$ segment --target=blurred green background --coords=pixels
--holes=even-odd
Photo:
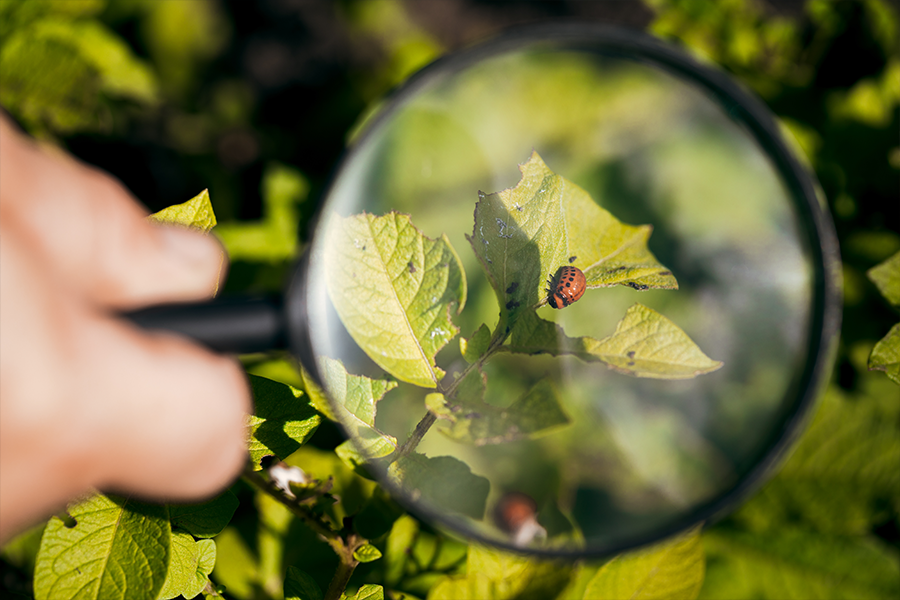
[[[0,0],[0,104],[33,136],[61,146],[118,177],[152,212],[208,189],[221,225],[217,229],[234,259],[228,290],[278,290],[288,267],[302,246],[317,200],[354,131],[394,86],[439,55],[473,44],[511,26],[560,19],[612,24],[651,32],[726,70],[763,99],[791,133],[818,177],[836,223],[843,261],[844,313],[841,340],[833,380],[811,428],[780,475],[736,513],[712,527],[706,535],[707,577],[702,598],[892,597],[900,588],[900,393],[882,374],[866,371],[867,353],[899,318],[864,273],[900,248],[900,8],[885,0],[646,0],[562,1],[390,0],[106,0]],[[1,585],[15,590],[28,566],[8,552],[0,567]],[[326,430],[315,438],[314,443],[327,450],[340,441],[336,431]]]

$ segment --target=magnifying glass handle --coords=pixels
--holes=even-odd
[[[240,354],[288,348],[287,324],[282,297],[278,295],[265,296],[238,296],[217,298],[207,302],[160,305],[126,313],[122,315],[144,329],[168,331],[186,336],[218,352]]]

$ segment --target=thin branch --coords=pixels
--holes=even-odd
[[[270,496],[286,507],[315,532],[324,538],[340,557],[345,548],[344,542],[339,533],[335,531],[322,519],[306,506],[299,503],[296,499],[289,496],[264,477],[258,471],[254,471],[252,464],[247,463],[241,476],[254,487]]]

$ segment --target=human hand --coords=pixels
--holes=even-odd
[[[199,500],[220,490],[235,477],[246,460],[246,415],[251,409],[248,384],[238,364],[170,334],[144,332],[117,317],[117,312],[153,303],[202,299],[211,296],[223,271],[224,253],[214,238],[187,229],[150,223],[143,208],[112,178],[60,152],[44,150],[15,130],[0,112],[0,542],[64,506],[66,502],[94,488],[110,489],[159,500]]]

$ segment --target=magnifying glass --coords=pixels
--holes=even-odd
[[[832,224],[810,173],[793,155],[769,111],[723,74],[650,37],[607,27],[554,25],[524,29],[431,64],[390,97],[357,133],[328,188],[306,252],[282,298],[222,299],[199,305],[151,308],[132,316],[144,326],[178,330],[222,351],[247,353],[287,346],[330,397],[333,411],[349,437],[344,456],[360,462],[413,511],[468,538],[522,552],[559,556],[609,555],[671,535],[721,514],[757,488],[795,438],[831,366],[831,352],[839,328],[838,251]],[[707,362],[679,352],[691,344]]]

